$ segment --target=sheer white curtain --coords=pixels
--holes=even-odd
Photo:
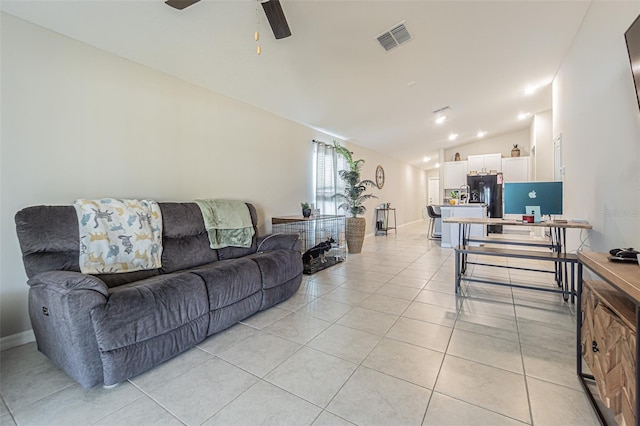
[[[332,195],[343,190],[344,186],[338,175],[338,171],[347,168],[346,162],[342,157],[337,155],[332,144],[327,144],[322,142],[314,141],[315,171],[315,207],[320,210],[320,214],[335,215],[340,213],[337,209],[337,204]]]

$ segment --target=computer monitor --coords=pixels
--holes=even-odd
[[[520,182],[516,183],[504,183],[504,214],[531,214],[525,210],[527,206],[539,206],[541,215],[561,215],[563,208],[563,186],[562,182]]]

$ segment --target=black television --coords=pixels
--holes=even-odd
[[[625,33],[625,37],[629,59],[631,65],[633,80],[634,81],[636,97],[640,109],[640,14],[627,30]]]

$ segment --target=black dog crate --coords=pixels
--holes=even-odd
[[[272,233],[298,233],[302,243],[301,256],[311,250],[311,257],[308,261],[304,262],[304,274],[312,274],[326,268],[342,262],[346,259],[345,216],[337,215],[320,215],[307,218],[300,216],[272,217]],[[304,260],[310,256],[303,256]],[[327,242],[333,239],[327,246]]]

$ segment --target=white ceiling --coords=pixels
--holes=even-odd
[[[531,120],[517,120],[519,112],[537,113],[551,108],[551,90],[549,85],[563,60],[591,1],[402,1],[280,0],[293,36],[276,41],[259,4],[253,0],[204,0],[180,12],[157,0],[1,1],[2,10],[26,20],[123,57],[377,151],[424,169],[433,167],[439,149],[475,141],[478,130],[489,131],[487,137],[526,128]],[[376,37],[402,21],[415,39],[387,53],[377,42]],[[450,105],[446,124],[435,126],[433,111]],[[525,96],[522,90],[531,84],[547,84],[533,96]],[[253,33],[260,30],[262,54],[258,57]],[[447,139],[451,132],[460,134],[454,143]],[[435,159],[428,163],[421,161],[426,154]]]

